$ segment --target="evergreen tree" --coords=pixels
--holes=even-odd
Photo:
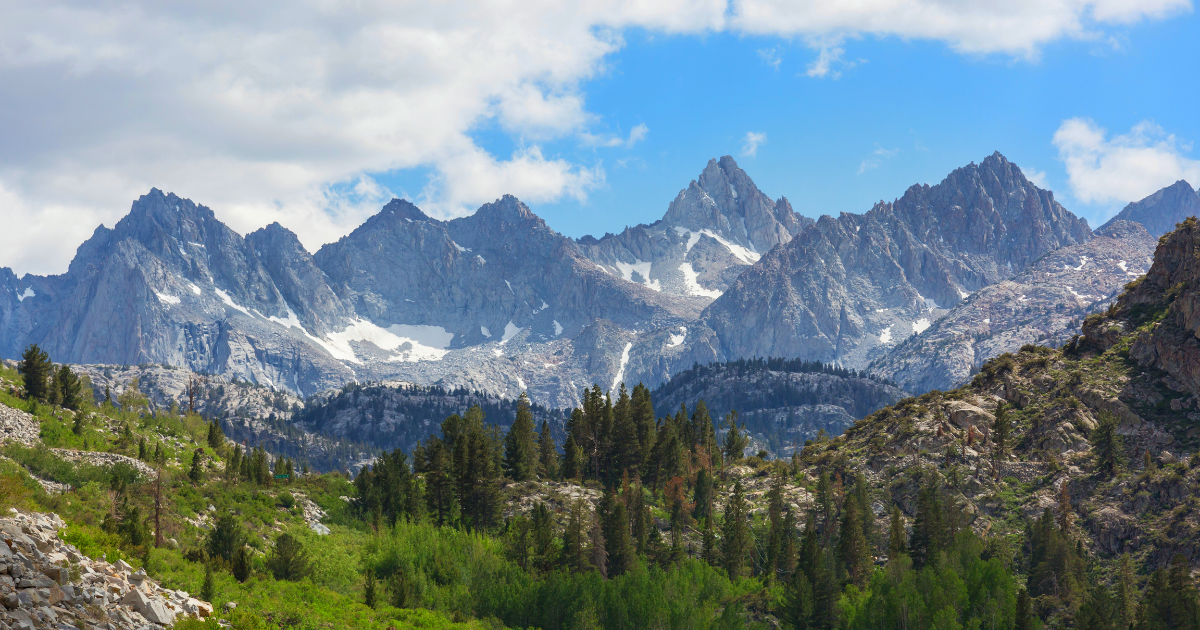
[[[207,445],[215,451],[225,442],[225,436],[217,420],[213,420],[208,426],[207,439]]]
[[[693,493],[693,501],[694,505],[692,516],[696,521],[711,519],[713,514],[714,492],[713,477],[707,468],[701,467],[697,472]]]
[[[427,451],[429,458],[429,470],[427,474],[427,488],[426,499],[429,510],[436,524],[443,526],[453,524],[458,503],[453,471],[451,467],[450,456],[444,444],[439,440],[431,439],[427,447]]]
[[[744,424],[740,430],[737,423],[737,411],[731,411],[725,418],[727,430],[723,447],[723,452],[725,459],[732,462],[740,460],[747,445],[749,440],[744,431]]]
[[[534,424],[528,396],[523,392],[518,400],[516,417],[505,439],[505,448],[504,465],[507,473],[514,481],[526,481],[532,479],[536,476],[538,464],[538,454],[534,432]]]
[[[139,441],[138,450],[138,459],[141,461],[146,461],[148,456],[146,442],[145,437],[141,437]]]
[[[722,563],[731,579],[736,579],[745,573],[747,555],[752,545],[751,534],[748,521],[747,507],[741,482],[736,481],[733,493],[726,506],[722,534]]]
[[[809,630],[817,627],[813,624],[814,618],[814,597],[811,583],[807,575],[801,571],[797,571],[793,577],[786,592],[786,607],[784,617],[791,625],[794,630]]]
[[[23,353],[21,361],[18,366],[18,370],[23,378],[25,395],[26,399],[46,402],[50,396],[49,386],[50,382],[50,373],[53,368],[48,355],[35,344],[30,344]]]
[[[59,370],[54,380],[54,383],[58,391],[58,400],[62,407],[75,411],[79,411],[82,402],[81,395],[82,384],[79,378],[65,363]]]
[[[636,553],[633,547],[629,531],[629,520],[625,503],[617,499],[612,491],[605,493],[600,504],[603,533],[608,557],[607,569],[609,577],[617,577],[632,569],[636,561]]]
[[[1118,420],[1111,413],[1102,412],[1097,416],[1098,424],[1090,436],[1090,440],[1094,455],[1096,459],[1098,472],[1108,477],[1114,476],[1122,464],[1122,438],[1117,432]]]
[[[233,514],[224,514],[218,518],[212,529],[208,533],[205,550],[210,558],[228,563],[232,561],[235,553],[245,542],[245,535],[241,525]]]
[[[539,471],[540,475],[547,479],[554,480],[558,478],[559,460],[558,455],[548,421],[544,419],[538,437],[539,465]]]
[[[276,539],[274,547],[266,560],[266,567],[277,580],[298,581],[311,574],[311,568],[307,551],[303,547],[299,540],[287,533],[282,533]]]
[[[232,573],[235,579],[239,582],[244,582],[250,577],[252,570],[250,555],[248,548],[243,544],[234,552],[232,563]]]
[[[636,429],[640,448],[640,463],[639,470],[644,472],[641,477],[645,478],[644,467],[652,452],[656,435],[656,422],[654,409],[649,389],[644,385],[639,383],[634,389],[631,397],[630,412],[630,417]]]
[[[847,575],[850,582],[860,587],[864,587],[870,575],[872,563],[865,535],[862,530],[862,519],[858,500],[846,500],[840,527],[840,533],[838,545],[838,553],[840,565]]]
[[[550,571],[557,560],[554,546],[555,536],[553,518],[545,503],[539,501],[533,511],[532,524],[533,558],[536,568],[543,572]]]
[[[562,478],[565,480],[579,480],[581,475],[581,453],[573,435],[568,435],[564,445],[564,456],[562,470]]]
[[[582,572],[591,567],[586,550],[589,518],[585,511],[584,502],[579,498],[573,503],[566,530],[563,536],[563,545],[562,560],[566,569],[575,572]]]
[[[199,485],[203,480],[203,470],[202,466],[203,458],[203,450],[198,448],[194,451],[192,460],[188,475],[193,485]]]
[[[73,421],[72,432],[77,436],[82,436],[85,427],[84,420],[84,413],[76,413]]]
[[[600,575],[603,579],[608,579],[608,554],[606,548],[606,542],[599,517],[593,514],[591,520],[589,547],[590,559],[591,565]]]
[[[916,515],[913,524],[909,552],[917,569],[923,567],[934,559],[940,550],[943,539],[943,530],[942,513],[936,485],[931,481],[924,484],[918,494]]]
[[[621,384],[617,402],[613,407],[612,466],[613,474],[620,475],[630,471],[636,476],[639,472],[642,461],[642,452],[638,434],[638,428],[631,414],[632,401],[623,383]]]

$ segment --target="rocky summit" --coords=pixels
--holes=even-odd
[[[1154,193],[1139,201],[1129,203],[1125,208],[1102,227],[1106,227],[1117,221],[1131,221],[1141,223],[1153,237],[1157,237],[1174,230],[1177,224],[1192,216],[1200,215],[1200,195],[1187,181],[1181,180]]]

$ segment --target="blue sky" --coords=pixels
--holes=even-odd
[[[1183,177],[1200,186],[1200,125],[1197,121],[1200,25],[1191,0],[957,0],[741,0],[449,1],[328,4],[322,0],[186,3],[127,0],[118,6],[58,0],[13,4],[0,2],[0,211],[16,229],[0,232],[0,264],[22,273],[60,273],[98,224],[114,225],[151,186],[194,199],[242,234],[276,220],[294,231],[311,251],[346,234],[396,195],[407,197],[438,218],[461,216],[506,193],[516,194],[560,232],[577,237],[654,221],[711,157],[732,154],[766,194],[788,197],[803,215],[866,211],[878,200],[893,200],[913,183],[936,183],[950,171],[998,150],[1056,193],[1061,203],[1096,226],[1121,207]]]

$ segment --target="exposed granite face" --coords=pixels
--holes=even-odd
[[[1174,230],[1178,224],[1188,217],[1200,215],[1200,195],[1185,180],[1181,180],[1156,192],[1139,201],[1130,203],[1103,227],[1117,221],[1134,221],[1142,224],[1152,236],[1157,237]]]
[[[1153,264],[1143,279],[1130,287],[1104,316],[1092,318],[1084,322],[1083,335],[1090,345],[1102,349],[1110,347],[1119,336],[1135,331],[1136,337],[1129,349],[1129,357],[1144,366],[1153,366],[1169,374],[1168,386],[1177,391],[1185,391],[1200,397],[1200,288],[1200,225],[1195,218],[1188,218],[1174,231],[1161,239],[1155,252]]]
[[[1114,221],[1097,231],[1092,241],[1051,251],[1017,276],[980,289],[923,332],[897,344],[868,368],[872,373],[894,381],[914,394],[936,389],[946,391],[963,384],[984,361],[1005,352],[1014,352],[1026,344],[1059,346],[1076,334],[1086,314],[1106,308],[1127,285],[1148,270],[1157,241],[1138,222]]]
[[[789,240],[813,221],[794,212],[786,197],[773,201],[761,192],[730,155],[710,160],[703,172],[676,196],[662,219],[652,224],[629,227],[619,234],[607,234],[599,240],[588,236],[578,240],[578,244],[583,254],[609,273],[664,293],[686,298],[703,307],[727,289],[737,276],[774,247]]]
[[[974,291],[1015,275],[1046,253],[1060,247],[1087,242],[1093,236],[1085,221],[1065,210],[1050,193],[1029,183],[1018,167],[997,153],[980,163],[957,169],[937,186],[913,186],[895,203],[879,203],[866,215],[825,216],[739,276],[730,289],[705,310],[701,321],[714,331],[718,344],[699,346],[684,354],[686,363],[715,354],[719,359],[752,356],[801,357],[863,368],[888,347],[920,331]]]

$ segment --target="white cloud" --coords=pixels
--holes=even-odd
[[[831,38],[821,38],[810,41],[809,45],[818,51],[818,57],[807,65],[805,74],[809,77],[816,78],[831,78],[835,80],[839,79],[844,71],[853,68],[864,60],[850,61],[844,59],[845,50],[843,46],[841,36]]]
[[[743,139],[743,144],[741,152],[741,156],[755,157],[759,145],[767,143],[767,135],[763,132],[751,132],[746,133]]]
[[[1143,121],[1135,125],[1128,133],[1107,138],[1108,132],[1092,121],[1073,117],[1063,122],[1053,137],[1053,142],[1066,166],[1069,184],[1074,196],[1084,203],[1106,204],[1123,203],[1139,200],[1161,188],[1181,179],[1200,183],[1200,162],[1185,155],[1191,148],[1190,144],[1181,141],[1152,122]]]
[[[929,0],[862,0],[856,3],[779,0],[614,0],[442,3],[416,1],[331,3],[326,0],[184,3],[133,0],[117,3],[0,0],[0,85],[4,85],[4,105],[0,109],[0,190],[4,214],[27,228],[0,235],[1,263],[19,271],[62,272],[76,247],[101,221],[110,225],[127,211],[129,202],[155,185],[213,207],[220,218],[242,233],[276,220],[295,230],[310,249],[341,236],[358,224],[391,193],[369,176],[399,169],[424,168],[434,175],[417,199],[430,214],[453,217],[510,191],[534,201],[583,196],[605,180],[600,163],[572,163],[545,150],[551,141],[573,138],[595,146],[630,147],[646,137],[645,125],[634,126],[627,137],[597,135],[594,129],[625,122],[602,120],[589,110],[583,84],[605,70],[605,59],[623,46],[623,30],[635,27],[657,33],[703,34],[723,31],[801,39],[821,51],[809,72],[833,78],[847,67],[843,43],[865,34],[942,41],[957,51],[1035,57],[1040,46],[1064,38],[1099,40],[1114,26],[1190,10],[1190,0],[1018,0],[1006,3]],[[473,134],[482,129],[499,129],[521,148],[507,157],[483,149]],[[777,67],[778,49],[763,61]],[[751,156],[761,141],[746,144]]]

